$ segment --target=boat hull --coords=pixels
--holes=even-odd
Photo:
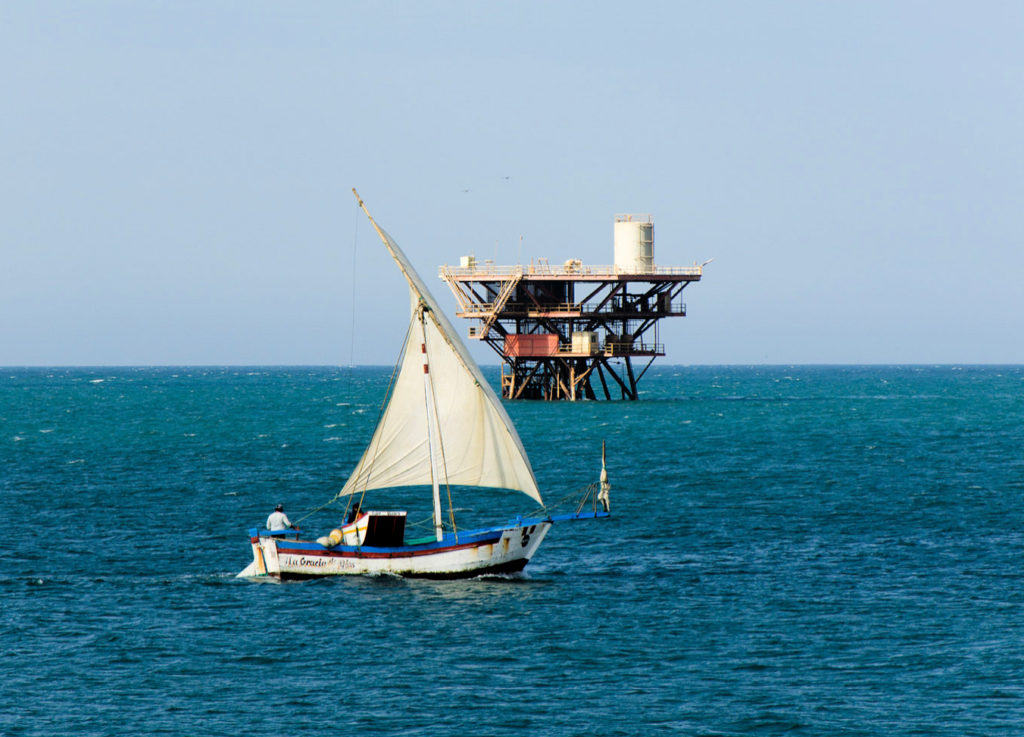
[[[525,567],[543,540],[551,526],[551,520],[526,520],[513,526],[445,535],[443,540],[391,547],[346,546],[327,547],[321,544],[253,530],[250,537],[255,560],[238,576],[247,578],[268,577],[281,580],[298,580],[343,575],[389,574],[402,576],[445,579],[474,577],[480,575],[519,572]]]

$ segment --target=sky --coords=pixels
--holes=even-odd
[[[436,270],[468,253],[506,265],[538,258],[611,264],[616,213],[651,213],[655,223],[655,262],[665,266],[708,263],[702,281],[684,290],[689,316],[662,322],[667,364],[1024,363],[1024,4],[1013,2],[399,2],[153,2],[46,2],[0,5],[0,365],[390,365],[396,360],[409,312],[405,285],[350,194],[356,186],[376,220],[398,241],[454,319],[454,300]],[[496,363],[489,348],[473,345],[478,361]]]

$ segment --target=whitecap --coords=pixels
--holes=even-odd
[[[101,378],[102,379],[96,379],[90,380],[89,384],[90,383],[95,384],[102,383],[106,380]]]

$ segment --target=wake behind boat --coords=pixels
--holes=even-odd
[[[373,437],[347,483],[331,502],[345,499],[355,512],[347,524],[316,540],[302,540],[296,530],[249,530],[254,559],[238,576],[296,579],[335,575],[384,573],[439,578],[453,578],[522,571],[555,522],[608,517],[608,485],[602,448],[601,485],[579,503],[574,514],[519,517],[501,526],[467,530],[458,529],[451,501],[451,486],[494,488],[522,492],[546,509],[526,452],[509,416],[424,283],[393,239],[378,226],[353,188],[357,200],[408,283],[413,308],[397,375]],[[405,511],[359,511],[368,492],[412,486],[430,486],[433,504],[433,533],[430,537],[407,538]],[[447,491],[448,519],[442,515],[441,488]],[[587,499],[592,498],[593,510],[582,512]]]

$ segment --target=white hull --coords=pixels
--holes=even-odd
[[[341,545],[329,547],[313,542],[260,533],[250,536],[255,561],[238,575],[242,577],[269,577],[286,580],[339,575],[391,574],[414,577],[447,578],[470,577],[487,573],[506,573],[522,570],[538,548],[551,526],[550,520],[525,520],[515,526],[447,535],[439,542],[383,548]]]

